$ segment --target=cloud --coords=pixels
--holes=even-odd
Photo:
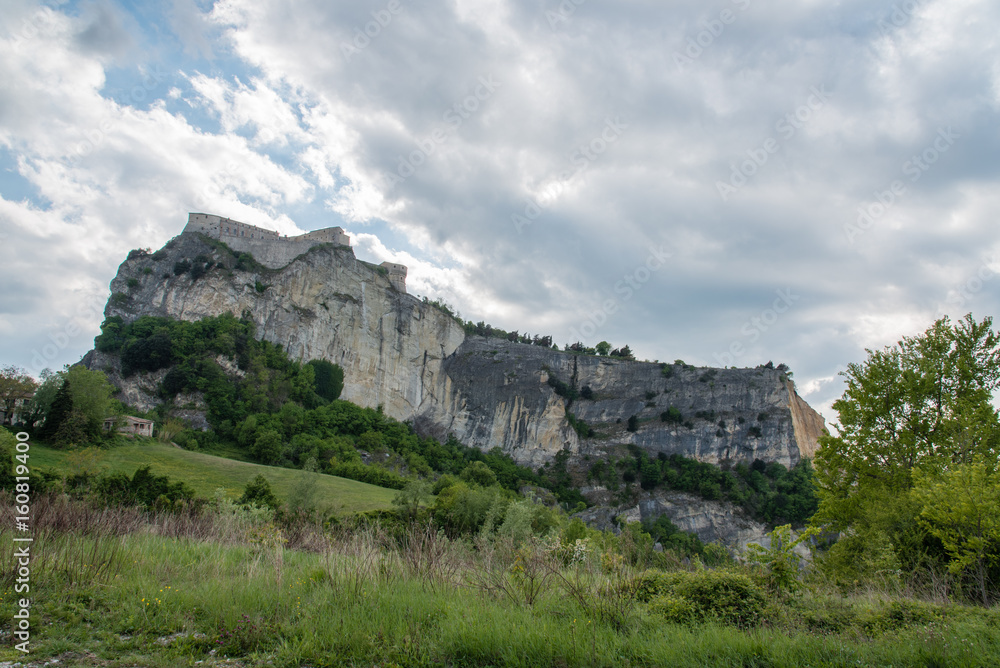
[[[205,15],[199,8],[193,0],[172,0],[171,9],[168,14],[168,20],[173,31],[182,41],[185,53],[211,60],[215,57],[210,36],[210,26],[205,19]]]
[[[38,24],[30,40],[17,31],[0,46],[0,142],[37,195],[28,201],[3,200],[7,227],[53,247],[51,252],[100,288],[129,247],[157,245],[181,228],[186,210],[212,211],[289,233],[337,220],[353,230],[360,252],[408,264],[411,290],[450,302],[469,318],[567,341],[588,320],[596,325],[588,342],[628,343],[640,356],[710,364],[739,343],[734,365],[787,362],[812,402],[828,407],[839,390],[836,372],[875,348],[924,329],[943,312],[993,313],[1000,304],[1000,281],[974,281],[987,255],[1000,249],[995,233],[1000,113],[1000,7],[984,0],[919,2],[913,12],[890,0],[825,3],[579,3],[506,1],[486,3],[383,2],[341,3],[222,0],[203,10],[191,0],[175,0],[163,21],[183,44],[154,43],[168,58],[131,71],[122,91],[139,85],[146,99],[107,99],[108,80],[124,78],[121,64],[164,30],[147,13],[129,15],[109,4],[84,5],[78,16],[15,1],[11,25]],[[626,299],[616,287],[661,246],[671,258]],[[39,288],[51,297],[72,271],[44,258]],[[760,328],[779,290],[791,290],[800,298],[774,322]],[[42,304],[17,316],[20,325],[40,321]],[[614,313],[595,318],[608,300],[618,300]],[[940,133],[954,138],[943,151]]]

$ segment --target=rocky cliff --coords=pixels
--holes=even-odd
[[[120,266],[105,314],[129,321],[146,314],[192,320],[225,312],[248,315],[256,323],[259,336],[284,345],[294,358],[323,358],[339,364],[346,374],[343,398],[370,408],[381,405],[388,416],[412,421],[418,431],[443,438],[452,432],[461,442],[485,449],[499,447],[521,463],[537,467],[564,449],[582,456],[594,456],[632,444],[652,453],[677,453],[711,463],[763,460],[792,466],[803,456],[811,456],[823,427],[823,419],[795,394],[793,386],[780,369],[709,369],[573,355],[541,347],[465,335],[459,323],[442,310],[395,289],[380,268],[358,260],[348,246],[318,245],[277,270],[238,257],[223,244],[198,234],[184,233],[153,254],[135,252]],[[137,404],[150,399],[156,378],[114,379]],[[93,352],[86,360],[91,367],[113,367],[113,361]],[[187,262],[203,270],[177,273],[174,265]],[[576,430],[567,418],[567,410],[586,426]],[[588,387],[587,399],[566,397]],[[670,410],[671,421],[660,418]]]

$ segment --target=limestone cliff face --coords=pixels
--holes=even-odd
[[[284,345],[293,358],[324,358],[340,365],[346,374],[343,398],[364,406],[382,406],[387,415],[412,422],[418,431],[444,438],[451,432],[464,443],[485,449],[499,447],[521,463],[537,467],[564,449],[587,456],[632,443],[652,453],[677,453],[708,462],[765,460],[791,465],[814,451],[823,419],[802,401],[780,371],[772,369],[706,369],[573,355],[535,346],[465,335],[459,323],[441,310],[395,289],[379,269],[356,259],[350,247],[318,246],[279,269],[236,269],[233,255],[223,245],[196,234],[184,233],[155,254],[133,254],[120,267],[105,314],[129,321],[146,314],[192,320],[228,312],[249,315],[262,338]],[[189,273],[174,275],[174,263],[199,257],[216,265],[196,279]],[[571,405],[548,384],[550,377],[579,389],[591,387],[592,399],[577,398]],[[596,432],[582,441],[566,419],[567,408]],[[156,378],[117,379],[113,380],[138,397],[141,383],[155,385]],[[683,416],[681,424],[668,424],[659,417],[672,406]],[[109,364],[100,354],[89,355],[91,367]],[[638,426],[634,433],[626,429],[630,416],[636,416]]]
[[[704,543],[719,542],[737,550],[745,549],[749,543],[765,544],[768,529],[765,525],[749,518],[738,508],[726,502],[706,500],[692,494],[658,489],[650,492],[643,492],[637,502],[620,506],[598,505],[577,514],[589,525],[599,529],[617,531],[621,520],[631,523],[652,520],[665,515],[682,531],[696,534]]]

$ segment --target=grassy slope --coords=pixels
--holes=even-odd
[[[332,476],[242,462],[197,452],[188,451],[169,445],[147,441],[130,445],[103,450],[94,448],[74,453],[33,444],[31,450],[31,462],[34,467],[55,470],[61,473],[74,473],[84,467],[94,470],[104,469],[110,473],[121,472],[130,475],[141,466],[150,465],[153,473],[167,476],[173,481],[182,481],[188,484],[201,496],[212,499],[217,488],[224,488],[230,498],[238,497],[249,480],[259,473],[267,478],[275,494],[285,501],[299,482],[312,477],[316,482],[316,503],[318,507],[334,511],[356,512],[390,507],[395,491],[377,486]]]
[[[34,544],[38,554],[32,565],[32,664],[58,656],[68,665],[122,668],[140,665],[155,668],[183,666],[269,666],[273,668],[381,665],[386,666],[789,666],[995,666],[1000,656],[1000,638],[986,611],[945,608],[934,622],[906,624],[895,630],[862,635],[853,630],[809,632],[781,625],[745,631],[713,625],[680,626],[665,623],[643,612],[621,632],[587,613],[550,581],[535,608],[477,594],[474,588],[445,585],[405,574],[403,563],[381,552],[383,562],[286,550],[279,559],[271,550],[135,534],[122,539],[65,536]],[[8,588],[0,593],[0,619],[11,619],[15,599]],[[0,556],[5,564],[14,562],[9,534],[0,527]],[[0,661],[26,660],[7,640],[0,647]],[[109,568],[93,571],[95,561],[111,560]],[[793,602],[788,615],[800,619]]]

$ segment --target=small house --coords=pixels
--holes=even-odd
[[[119,433],[126,435],[135,435],[152,437],[153,433],[153,421],[126,415],[120,418],[116,417],[110,417],[105,419],[104,424],[104,431],[110,431],[115,428],[116,422],[122,421],[121,425],[118,429]]]

